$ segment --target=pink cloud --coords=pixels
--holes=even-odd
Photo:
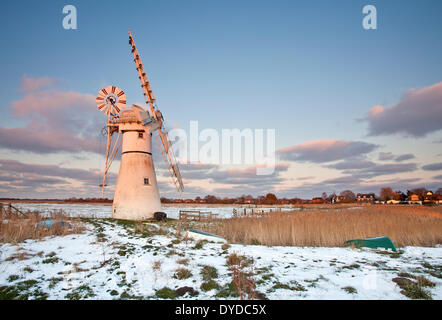
[[[76,92],[50,90],[42,90],[44,85],[51,85],[55,82],[45,78],[34,79],[25,77],[24,86],[29,90],[22,99],[13,102],[11,106],[13,116],[27,123],[23,127],[8,128],[0,127],[0,146],[9,149],[30,151],[40,153],[45,153],[66,151],[73,152],[85,151],[98,152],[98,137],[104,122],[102,114],[97,111],[95,105],[95,97],[90,94],[84,94]]]
[[[21,89],[24,92],[32,92],[46,87],[50,87],[57,81],[52,78],[46,77],[34,78],[28,77],[24,75],[22,80]]]
[[[377,105],[370,109],[365,119],[369,124],[369,135],[373,136],[394,134],[398,133],[418,137],[422,137],[431,132],[437,131],[442,129],[442,81],[431,86],[420,89],[411,89],[405,92],[398,104],[387,107]]]

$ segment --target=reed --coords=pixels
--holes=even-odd
[[[366,206],[355,209],[345,208],[334,209],[330,211],[318,210],[313,209],[302,211],[271,213],[263,217],[248,217],[225,219],[216,224],[215,230],[211,230],[226,238],[230,243],[253,244],[259,244],[273,246],[306,246],[337,247],[342,246],[346,240],[380,236],[389,236],[398,247],[409,246],[432,246],[442,243],[442,213],[440,207],[396,206],[386,206]]]
[[[54,211],[48,215],[44,216],[39,211],[30,211],[22,212],[12,211],[6,207],[2,207],[0,210],[0,242],[18,243],[28,239],[40,239],[47,236],[62,236],[64,235],[83,232],[84,228],[79,219],[77,218],[72,218],[62,211]],[[51,219],[53,223],[52,227],[46,227],[39,223],[47,219]]]

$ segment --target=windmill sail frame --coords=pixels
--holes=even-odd
[[[160,127],[158,129],[158,133],[162,144],[160,144],[157,137],[155,137],[162,155],[172,179],[179,193],[184,192],[184,187],[181,175],[172,149],[166,132],[162,131],[164,119],[160,111],[156,107],[156,99],[155,97],[141,59],[130,31],[128,31],[129,35],[129,42],[136,66],[143,91],[143,93],[146,102],[150,107],[151,114],[154,119],[160,123]]]

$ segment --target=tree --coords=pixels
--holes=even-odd
[[[327,198],[327,193],[325,192],[323,192],[321,198],[324,200],[328,199]]]
[[[217,197],[212,195],[208,195],[204,197],[204,199],[206,202],[207,203],[216,203],[218,199],[217,198]]]
[[[399,190],[400,191],[396,191],[395,193],[397,196],[397,198],[395,198],[396,200],[405,201],[407,199],[407,195],[401,191]]]
[[[442,194],[442,187],[440,188],[438,188],[435,193],[438,194]]]
[[[273,193],[268,193],[265,197],[264,203],[267,204],[272,204],[270,205],[276,204],[278,200],[276,196],[277,195],[271,194]]]
[[[355,199],[356,197],[355,193],[350,190],[345,190],[340,193],[340,196],[343,196],[349,199]]]
[[[416,189],[412,189],[411,192],[412,193],[416,194],[420,196],[424,196],[426,194],[427,190],[426,188],[414,188]]]
[[[385,201],[391,200],[396,198],[394,197],[398,195],[389,187],[383,187],[385,188],[381,188],[379,196],[380,200]]]

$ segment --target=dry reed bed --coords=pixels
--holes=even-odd
[[[0,242],[18,243],[28,239],[40,239],[47,236],[62,236],[64,235],[83,232],[84,228],[79,219],[72,218],[62,211],[54,211],[48,216],[42,216],[40,212],[36,211],[27,211],[22,213],[16,212],[3,208],[0,211]],[[51,219],[53,223],[52,227],[46,227],[43,225],[39,223],[48,219]]]
[[[442,243],[442,215],[440,207],[436,208],[399,206],[367,206],[359,209],[340,209],[327,212],[316,210],[309,210],[286,213],[272,213],[262,218],[252,217],[226,219],[217,224],[214,231],[233,243],[291,246],[311,246],[338,247],[342,246],[346,240],[380,236],[389,236],[398,247],[409,246],[432,246]]]

